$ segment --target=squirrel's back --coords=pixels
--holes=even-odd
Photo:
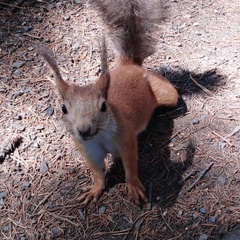
[[[100,13],[105,24],[107,25],[111,39],[118,53],[118,57],[126,57],[132,61],[136,64],[141,65],[145,58],[153,54],[155,47],[156,39],[154,38],[154,34],[156,26],[162,19],[162,7],[161,0],[150,0],[152,1],[141,0],[92,0],[93,5],[97,8]]]

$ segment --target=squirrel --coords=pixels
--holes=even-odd
[[[140,205],[140,200],[147,202],[145,194],[145,189],[138,177],[138,154],[137,137],[140,132],[144,131],[155,109],[161,106],[176,106],[179,96],[177,91],[173,85],[165,78],[151,71],[144,69],[142,66],[143,61],[154,52],[154,48],[155,40],[153,36],[153,25],[159,21],[159,8],[152,1],[132,0],[128,1],[118,0],[97,0],[92,3],[100,14],[109,31],[109,35],[117,51],[115,60],[115,64],[113,68],[109,69],[108,65],[106,45],[104,36],[101,42],[101,73],[96,82],[82,86],[64,81],[61,75],[57,64],[52,54],[46,47],[39,50],[40,54],[44,57],[53,71],[55,83],[63,101],[62,110],[62,117],[67,130],[71,133],[74,142],[81,155],[86,161],[93,175],[93,185],[83,189],[83,194],[77,199],[85,205],[92,201],[97,201],[105,189],[105,165],[104,160],[107,154],[111,153],[115,156],[119,156],[122,160],[125,172],[125,178],[128,188],[128,194],[130,198],[135,204]]]

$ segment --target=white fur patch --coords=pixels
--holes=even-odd
[[[86,151],[89,157],[103,168],[104,168],[104,159],[108,153],[118,154],[117,153],[117,149],[115,141],[114,141],[116,133],[116,125],[113,119],[111,119],[108,126],[106,130],[102,132],[99,132],[93,139],[86,141],[83,142]]]

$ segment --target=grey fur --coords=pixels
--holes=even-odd
[[[160,0],[94,0],[90,1],[93,5],[100,13],[104,22],[107,26],[109,30],[109,34],[114,45],[120,56],[126,56],[134,60],[135,63],[141,65],[144,59],[154,53],[156,40],[154,37],[154,33],[156,28],[156,24],[159,24],[163,18],[162,11],[162,1]]]

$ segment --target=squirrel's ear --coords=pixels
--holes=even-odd
[[[105,98],[107,98],[107,92],[109,88],[110,84],[110,77],[108,64],[107,57],[107,52],[105,40],[105,36],[103,36],[101,42],[100,41],[101,47],[101,75],[97,81],[96,83],[96,87],[102,91],[104,95]]]
[[[67,90],[69,86],[69,84],[63,80],[61,76],[56,74],[54,71],[54,77],[56,86],[58,90],[62,97],[63,98],[65,97]]]
[[[44,58],[47,62],[53,71],[54,75],[54,80],[57,88],[63,99],[69,86],[62,78],[60,72],[59,68],[58,67],[55,59],[51,51],[45,47],[41,46],[36,46],[36,47],[38,51]]]
[[[102,93],[104,98],[107,99],[108,91],[110,83],[110,75],[107,73],[103,74],[101,74],[101,75],[97,81],[95,85],[96,85],[97,89],[99,89]]]

